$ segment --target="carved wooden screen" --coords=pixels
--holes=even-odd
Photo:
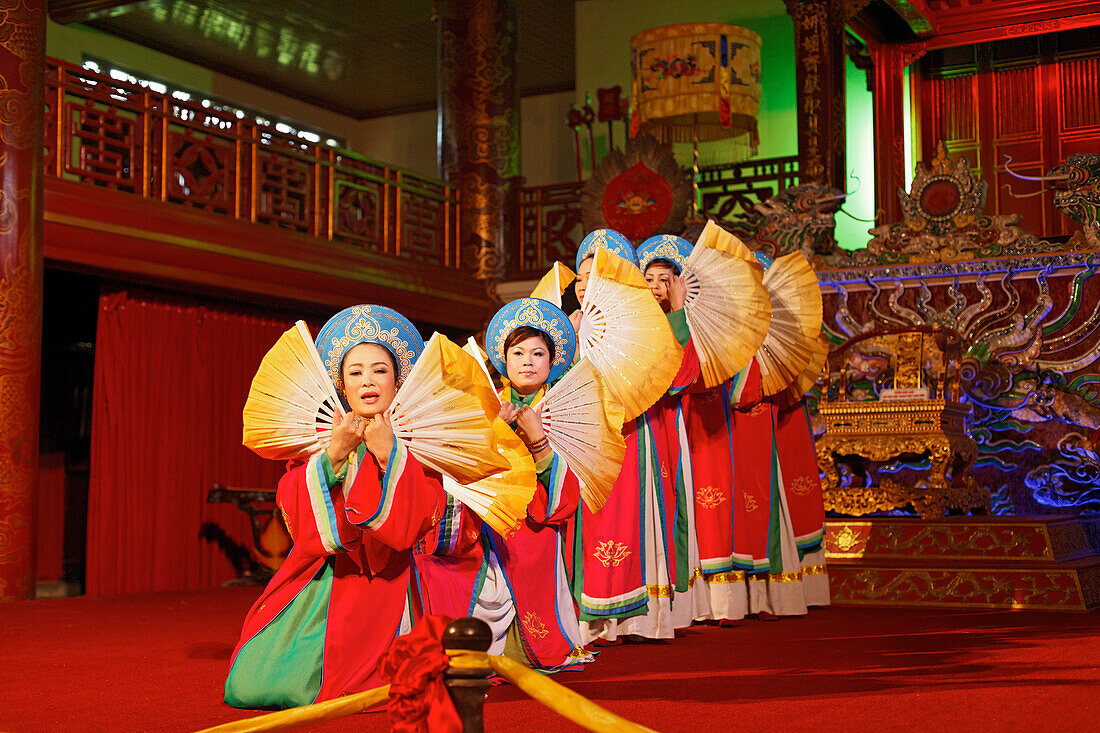
[[[1012,170],[1025,175],[1041,175],[1074,152],[1100,152],[1100,52],[1095,43],[1097,28],[931,51],[921,63],[921,73],[915,83],[921,104],[921,149],[925,162],[934,158],[936,141],[943,139],[953,159],[964,154],[972,167],[990,184],[986,213],[1020,213],[1023,229],[1047,238],[1073,234],[1078,225],[1055,209],[1049,195],[1021,199],[1010,196],[1008,185],[1016,195],[1037,192],[1042,184],[1017,180],[1004,170],[1008,155]]]

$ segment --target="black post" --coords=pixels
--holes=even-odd
[[[483,715],[483,706],[490,684],[483,669],[455,669],[451,668],[445,674],[445,683],[462,722],[464,733],[484,733]],[[478,619],[467,617],[454,620],[445,629],[443,637],[443,646],[449,650],[460,649],[486,652],[492,641],[492,632],[486,623]]]

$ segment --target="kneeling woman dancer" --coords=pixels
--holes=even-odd
[[[491,363],[504,379],[500,417],[515,428],[534,459],[538,485],[524,521],[512,536],[505,538],[484,524],[478,545],[462,557],[427,557],[417,561],[432,613],[475,616],[487,622],[493,631],[492,654],[504,654],[538,670],[553,671],[579,666],[592,659],[583,649],[580,630],[569,587],[562,551],[561,533],[565,522],[576,512],[580,498],[578,479],[562,457],[551,448],[543,428],[538,402],[552,384],[573,364],[576,336],[568,318],[557,306],[536,298],[524,298],[505,305],[492,319],[486,333],[486,345]]]
[[[248,613],[225,686],[225,702],[240,708],[290,708],[382,686],[377,664],[396,636],[408,632],[423,606],[413,576],[414,552],[434,552],[431,532],[445,515],[454,526],[481,520],[447,500],[439,474],[424,468],[394,436],[387,411],[425,344],[411,323],[396,311],[375,305],[358,305],[340,312],[323,327],[315,342],[324,366],[350,410],[333,428],[329,446],[306,461],[291,462],[278,487],[276,500],[295,543],[288,557]]]

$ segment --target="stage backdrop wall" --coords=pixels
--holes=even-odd
[[[232,504],[206,504],[205,497],[212,484],[275,488],[284,465],[258,458],[241,445],[241,412],[258,362],[291,322],[242,310],[206,306],[194,300],[134,290],[105,293],[100,299],[95,364],[88,525],[86,594],[99,595],[215,587],[238,574],[216,543],[199,537],[205,522],[217,524],[233,542],[251,547],[251,534],[246,516]]]

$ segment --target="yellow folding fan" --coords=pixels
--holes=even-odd
[[[698,244],[728,252],[737,257],[751,263],[759,264],[753,253],[740,239],[717,224],[713,221],[708,220],[705,225],[697,240]]]
[[[516,486],[522,486],[529,503],[536,489],[537,480],[534,462],[526,445],[506,423],[498,417],[500,402],[494,389],[489,405],[489,414],[494,416],[493,427],[501,454],[510,463],[507,469],[469,485],[460,484],[449,477],[444,478],[444,488],[457,497],[465,494],[484,497],[504,495],[514,491]],[[491,377],[486,365],[487,357],[474,338],[470,337],[462,348],[480,367],[487,382],[492,385]],[[512,528],[505,530],[490,522],[494,529],[504,536],[510,536],[522,520],[522,515]],[[505,516],[499,524],[504,525],[511,517]],[[522,514],[526,517],[526,503]]]
[[[592,512],[597,511],[604,505],[620,472],[625,454],[625,442],[622,435],[624,413],[622,405],[610,395],[599,373],[588,358],[582,358],[556,383],[550,388],[536,406],[542,405],[542,423],[548,439],[555,453],[563,458],[579,479],[582,498]]]
[[[830,349],[830,344],[825,334],[821,333],[818,338],[817,346],[806,369],[797,375],[787,390],[793,399],[800,399],[817,381],[827,360]]]
[[[756,356],[761,370],[762,386],[765,395],[775,394],[793,382],[796,377],[808,367],[818,345],[822,322],[822,296],[816,275],[806,258],[800,252],[793,252],[776,259],[764,274],[763,283],[771,298],[772,310],[769,332]]]
[[[745,249],[738,239],[721,229],[721,235],[701,237],[685,261],[682,273],[687,292],[684,308],[694,347],[699,358],[702,377],[707,387],[714,387],[724,382],[743,369],[757,352],[767,336],[771,314],[771,302],[762,281],[764,272],[753,256],[750,262],[739,255],[738,247]]]
[[[243,411],[243,444],[262,457],[275,460],[288,460],[307,457],[322,450],[328,443],[334,418],[342,419],[345,412],[304,322],[299,321],[283,334],[264,357],[252,383]]]
[[[561,262],[555,262],[551,268],[543,277],[533,290],[530,297],[537,298],[550,302],[560,308],[562,295],[576,277],[575,273]]]
[[[667,318],[655,300],[640,270],[632,263],[602,248],[596,251],[594,264],[587,284],[578,331],[578,351],[581,356],[587,356],[602,376],[604,384],[613,398],[624,406],[624,420],[634,419],[655,403],[669,388],[681,364],[683,350],[673,334]]]
[[[398,391],[391,407],[391,422],[396,437],[404,441],[420,462],[451,478],[469,491],[451,491],[453,495],[477,513],[498,531],[508,535],[525,515],[534,491],[534,482],[478,490],[472,487],[482,480],[512,468],[496,422],[499,401],[483,367],[472,357],[444,336],[436,333],[428,341],[423,352]]]

